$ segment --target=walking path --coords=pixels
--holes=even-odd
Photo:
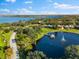
[[[17,32],[13,32],[10,38],[10,48],[12,48],[13,53],[11,57],[11,59],[19,59],[19,54],[16,43],[15,39],[16,33]]]

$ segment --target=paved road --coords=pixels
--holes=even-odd
[[[16,33],[17,32],[13,32],[10,38],[10,48],[12,48],[13,53],[11,57],[11,59],[19,59],[19,55],[16,43],[15,39]]]

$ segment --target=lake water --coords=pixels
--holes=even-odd
[[[21,17],[0,17],[0,23],[6,23],[17,22],[21,20],[27,20],[25,21],[31,20],[34,18],[30,18],[26,17],[27,18]]]
[[[65,52],[65,47],[72,45],[79,45],[79,35],[77,34],[72,33],[60,32],[54,32],[53,35],[54,33],[56,37],[54,38],[56,39],[50,38],[50,37],[45,35],[42,39],[39,40],[37,44],[35,49],[41,51],[45,52],[43,53],[45,54],[49,57],[54,58],[58,58],[64,56]],[[64,35],[65,42],[63,43],[62,44],[62,39]],[[51,34],[53,33],[49,33],[47,34]]]
[[[32,20],[38,18],[36,19],[45,18],[58,18],[63,16],[53,16],[55,15],[49,16],[43,16],[39,15],[41,16],[36,16],[24,17],[3,17],[5,16],[1,17],[0,15],[0,23],[6,23],[17,22],[21,20],[26,20],[24,21]]]

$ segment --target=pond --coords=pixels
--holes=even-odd
[[[55,32],[51,33],[47,33],[51,35],[52,34],[56,35],[55,36],[55,38],[51,38],[47,35],[46,35],[39,40],[35,48],[35,49],[39,51],[43,51],[44,55],[45,53],[47,57],[56,58],[57,58],[61,57],[65,55],[65,47],[72,45],[79,45],[79,34],[72,33],[64,32]],[[63,39],[64,37],[64,41]]]

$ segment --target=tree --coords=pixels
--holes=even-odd
[[[41,26],[34,26],[33,29],[35,32],[40,34],[41,30]]]
[[[68,58],[73,59],[79,59],[79,56],[78,51],[76,47],[72,45],[73,46],[68,47],[66,50],[66,54],[65,55],[66,59],[70,59]]]
[[[48,59],[44,53],[40,51],[33,51],[35,52],[30,51],[30,53],[29,51],[26,57],[26,59]]]

